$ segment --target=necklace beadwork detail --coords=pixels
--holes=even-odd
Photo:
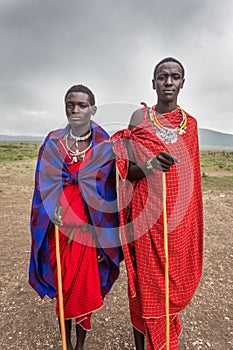
[[[80,160],[84,160],[86,152],[92,147],[92,140],[90,143],[87,148],[82,151],[79,151],[78,148],[74,151],[69,147],[68,142],[68,135],[65,136],[66,146],[72,159],[71,164],[75,163]],[[75,144],[77,147],[77,140]]]
[[[156,105],[151,108],[151,110],[150,117],[154,124],[156,128],[156,133],[158,137],[166,143],[174,143],[178,140],[178,135],[181,135],[185,133],[187,128],[187,117],[185,113],[181,107],[177,105],[177,107],[181,112],[182,116],[182,120],[180,124],[175,128],[167,127],[163,126],[158,120],[157,116],[156,115]]]
[[[76,142],[81,141],[87,140],[91,135],[91,128],[89,131],[87,135],[83,136],[77,136],[73,135],[72,131],[71,130],[70,128],[69,134],[71,138],[72,139],[76,141]]]

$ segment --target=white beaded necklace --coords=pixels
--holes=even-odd
[[[83,141],[88,139],[91,135],[91,129],[90,129],[88,134],[84,136],[77,136],[73,135],[71,128],[69,133],[71,138],[77,142],[79,141]]]
[[[66,135],[65,139],[66,141],[66,145],[71,157],[72,157],[72,161],[71,164],[75,163],[79,160],[84,160],[86,152],[92,147],[92,140],[90,143],[87,148],[82,151],[79,151],[78,148],[74,151],[69,147],[68,142],[68,138]],[[76,144],[77,146],[77,143]]]
[[[176,142],[179,134],[181,135],[185,133],[187,128],[187,117],[185,113],[181,107],[177,105],[177,107],[181,112],[182,116],[182,120],[179,126],[175,128],[167,127],[164,126],[160,124],[158,120],[155,111],[156,113],[156,106],[153,106],[150,110],[150,118],[154,124],[156,128],[156,133],[159,138],[167,144],[172,142],[172,144]]]

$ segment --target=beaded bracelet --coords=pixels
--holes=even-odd
[[[154,161],[154,157],[150,158],[150,159],[146,161],[146,168],[149,170],[154,169],[154,168],[152,164],[153,159]]]

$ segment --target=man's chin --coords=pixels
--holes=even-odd
[[[90,124],[90,120],[89,122],[87,121],[82,120],[78,119],[80,120],[68,120],[70,126],[75,129],[79,129],[88,128]]]
[[[173,92],[173,94],[168,94],[162,97],[164,98],[160,99],[165,103],[171,103],[176,101],[177,99],[177,94],[176,96]]]

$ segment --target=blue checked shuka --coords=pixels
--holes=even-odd
[[[119,274],[119,263],[122,258],[122,252],[119,239],[118,230],[118,219],[116,195],[115,182],[115,162],[112,150],[111,145],[105,142],[108,138],[108,134],[98,125],[92,121],[91,127],[92,129],[92,151],[89,158],[84,159],[79,171],[75,174],[71,174],[68,166],[58,149],[57,145],[57,141],[69,132],[69,125],[68,127],[50,132],[41,147],[39,151],[35,177],[35,186],[32,204],[30,225],[31,229],[31,237],[32,241],[29,271],[29,283],[43,299],[46,294],[51,298],[56,297],[56,289],[53,274],[51,267],[50,256],[48,242],[48,233],[51,227],[57,202],[64,186],[71,183],[77,183],[80,187],[81,192],[84,205],[89,220],[89,224],[97,246],[105,260],[99,266],[99,272],[101,284],[102,293],[107,295]]]

